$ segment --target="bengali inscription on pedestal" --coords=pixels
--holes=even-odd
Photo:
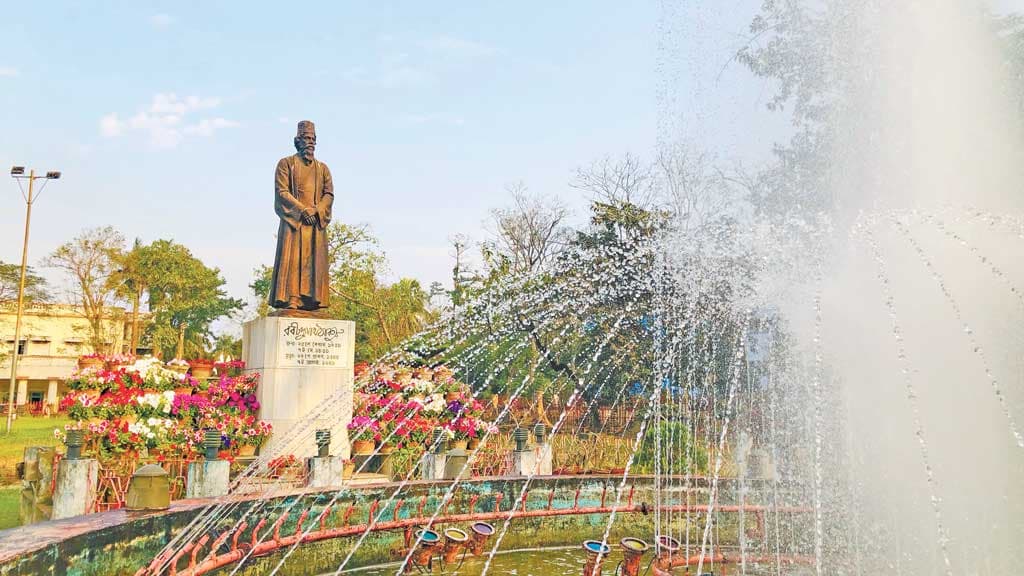
[[[277,367],[303,367],[340,368],[350,364],[345,363],[346,341],[346,328],[315,320],[306,320],[288,319],[280,325],[280,330]]]

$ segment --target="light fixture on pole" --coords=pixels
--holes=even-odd
[[[19,188],[21,188],[21,180],[28,180],[28,188],[27,195],[22,187],[22,194],[26,204],[26,215],[16,313],[16,319],[14,340],[12,348],[11,367],[6,432],[10,435],[16,404],[16,393],[17,371],[24,300],[24,290],[26,277],[27,259],[27,253],[32,205],[45,187],[46,181],[38,192],[34,192],[34,183],[36,179],[55,180],[61,178],[61,171],[48,171],[45,176],[36,176],[34,170],[30,170],[28,175],[25,175],[25,168],[21,166],[13,166],[10,172],[11,176],[19,181]]]

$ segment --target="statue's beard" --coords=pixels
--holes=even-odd
[[[311,148],[304,148],[300,150],[300,156],[304,159],[308,161],[312,161],[314,159],[314,155],[315,149]]]

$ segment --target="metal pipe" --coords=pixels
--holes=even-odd
[[[504,520],[508,518],[535,518],[570,515],[641,513],[652,510],[645,504],[628,506],[582,507],[563,509],[547,509],[503,511],[497,510],[490,512],[452,515],[431,520],[429,517],[415,517],[376,523],[369,527],[365,524],[344,526],[310,532],[301,541],[305,543],[335,538],[359,535],[368,530],[374,531],[397,530],[425,525],[429,522],[433,525],[452,523],[474,522],[490,520]],[[183,576],[195,576],[207,573],[238,561],[245,556],[246,551],[238,549],[201,562],[194,570],[183,571]],[[267,521],[263,518],[254,531],[253,555],[269,554],[280,548],[292,546],[299,538],[294,535],[276,537],[271,541],[255,542],[255,534]],[[707,513],[712,507],[705,505],[671,505],[659,507],[664,512],[686,512]],[[778,507],[776,511],[782,513],[810,513],[814,510],[809,507]],[[760,505],[747,505],[743,507],[747,512],[768,511],[771,507]],[[736,505],[714,506],[719,512],[738,512],[741,507]],[[774,561],[776,556],[772,555],[765,561]],[[682,558],[672,558],[673,563]],[[803,563],[797,560],[792,563]]]

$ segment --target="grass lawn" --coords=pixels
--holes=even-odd
[[[4,479],[8,474],[12,473],[15,465],[22,460],[24,447],[33,445],[44,446],[56,446],[57,442],[53,435],[53,430],[58,427],[62,427],[71,420],[65,417],[19,417],[14,421],[10,435],[6,434],[6,420],[0,428],[0,479]]]
[[[57,442],[53,435],[54,428],[62,427],[71,420],[65,417],[20,417],[14,421],[10,435],[5,434],[6,420],[0,427],[0,530],[20,525],[18,515],[21,484],[13,479],[16,464],[22,460],[24,448],[28,446],[56,446]],[[11,482],[17,483],[5,486]]]
[[[0,487],[0,530],[16,527],[20,525],[19,516],[19,504],[21,488],[17,485]]]

